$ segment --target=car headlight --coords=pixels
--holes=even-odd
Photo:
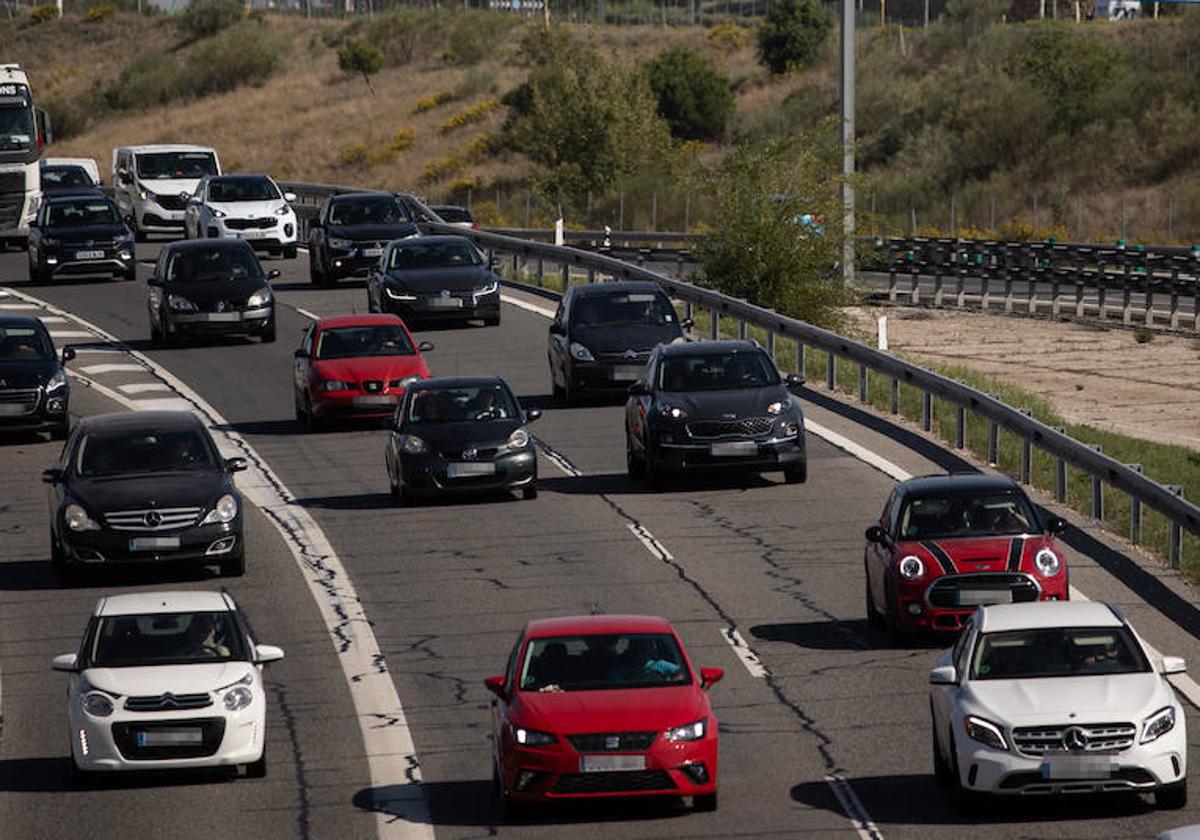
[[[403,452],[415,455],[427,452],[428,448],[424,440],[417,436],[413,435],[405,435],[400,445]]]
[[[60,369],[51,376],[47,382],[45,388],[48,393],[56,391],[66,387],[67,383],[65,372]]]
[[[898,570],[901,576],[907,580],[915,580],[921,578],[924,572],[924,565],[920,558],[913,555],[909,555],[902,558],[898,565]]]
[[[414,375],[402,378],[399,382],[400,388],[407,389],[417,382],[421,381],[422,377]]]
[[[291,209],[289,205],[286,204],[276,210],[275,214],[279,216],[286,216],[291,213]]]
[[[685,410],[677,406],[664,405],[659,407],[659,414],[664,417],[677,420],[684,419],[688,416]]]
[[[389,286],[385,286],[385,291],[388,297],[394,300],[407,301],[417,301],[417,296],[409,293],[403,289],[399,290],[393,290],[393,288]]]
[[[704,718],[685,725],[669,729],[665,732],[665,738],[670,741],[682,742],[699,740],[705,736],[707,728],[707,719]]]
[[[196,305],[186,298],[181,296],[172,294],[168,296],[168,307],[175,312],[197,312]]]
[[[530,437],[527,431],[521,427],[512,432],[506,444],[507,448],[511,450],[517,450],[526,448],[530,442]]]
[[[489,284],[475,291],[474,294],[477,297],[482,297],[497,292],[499,287],[498,282],[494,281]]]
[[[524,746],[538,746],[553,743],[556,739],[554,735],[534,730],[518,727],[514,727],[514,736],[517,743]]]
[[[228,215],[226,212],[216,208],[210,207],[210,211],[215,218],[224,218]]]
[[[80,532],[90,530],[98,530],[99,526],[87,513],[79,504],[69,504],[64,511],[64,520],[68,528],[73,531]]]
[[[588,348],[577,342],[572,342],[569,347],[570,355],[575,359],[581,361],[594,361],[593,355]]]
[[[769,404],[766,408],[767,413],[771,415],[779,415],[785,408],[787,403],[780,401],[776,401]]]
[[[157,194],[153,194],[144,188],[141,188],[139,191],[140,200],[145,201],[150,200],[152,196],[153,199],[157,204],[158,198]]]
[[[966,716],[964,720],[964,728],[968,737],[991,748],[1003,751],[1009,750],[1003,733],[999,726],[985,719],[973,716]]]
[[[346,250],[350,249],[355,246],[352,240],[333,237],[328,239],[328,246],[335,249]]]
[[[59,245],[59,241],[57,239],[50,237],[43,237],[40,243],[42,247],[56,247]]]
[[[81,705],[84,711],[94,717],[107,717],[111,715],[114,707],[110,697],[98,691],[91,691],[82,698]]]
[[[1042,548],[1035,554],[1035,565],[1039,573],[1046,577],[1050,577],[1058,574],[1061,569],[1061,561],[1057,554],[1048,548]]]
[[[246,707],[252,702],[253,695],[248,687],[238,686],[226,692],[223,699],[225,708],[230,711],[236,711]]]
[[[236,498],[230,494],[224,494],[217,502],[201,524],[218,524],[229,523],[236,517],[238,510],[238,506]]]
[[[331,379],[325,380],[321,383],[321,390],[326,392],[350,390],[354,390],[353,384],[345,381]]]
[[[1143,722],[1140,743],[1147,743],[1155,740],[1171,731],[1175,725],[1176,716],[1174,707],[1166,707],[1156,712]]]
[[[272,295],[269,289],[263,289],[249,296],[246,302],[246,308],[260,308],[271,302]]]

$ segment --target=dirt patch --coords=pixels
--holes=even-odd
[[[1200,339],[1156,334],[1150,340],[1139,344],[1133,331],[1067,322],[941,310],[864,307],[853,311],[856,327],[873,342],[878,317],[887,315],[889,348],[931,363],[962,365],[1009,381],[1043,397],[1067,420],[1152,441],[1200,448]]]

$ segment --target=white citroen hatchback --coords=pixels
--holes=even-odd
[[[973,614],[954,647],[943,655],[930,674],[934,772],[939,783],[954,786],[960,806],[968,811],[984,794],[1013,795],[1152,791],[1159,808],[1181,808],[1187,803],[1187,743],[1185,713],[1164,675],[1185,671],[1183,659],[1166,656],[1155,662],[1149,649],[1116,609],[1101,602],[1073,601],[987,606]]]
[[[53,669],[70,673],[68,699],[71,751],[78,772],[169,769],[245,765],[247,776],[260,777],[266,774],[265,733],[266,698],[261,666],[284,657],[281,648],[256,644],[232,597],[225,592],[172,591],[123,594],[98,600],[78,652],[54,658]]]

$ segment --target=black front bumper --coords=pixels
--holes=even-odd
[[[274,310],[272,306],[240,312],[210,313],[171,313],[166,321],[167,332],[171,335],[196,336],[255,335],[265,331],[274,319]]]
[[[25,396],[25,392],[0,391],[0,434],[8,433],[65,430],[69,424],[69,388],[64,388],[48,395],[42,388],[25,390],[35,392],[30,396]]]
[[[103,252],[103,256],[89,259],[79,259],[75,256],[78,251],[87,249],[42,249],[40,256],[41,266],[53,275],[71,275],[122,274],[134,269],[136,265],[133,248],[125,250],[129,258],[121,258],[122,249],[118,248],[94,249]],[[50,259],[56,260],[51,264]]]
[[[639,379],[645,366],[644,361],[633,360],[627,361],[582,361],[572,360],[570,363],[569,376],[572,389],[583,392],[627,393],[630,386]]]
[[[718,441],[675,440],[665,443],[660,441],[655,447],[655,468],[673,472],[696,471],[746,470],[759,472],[778,471],[800,466],[806,462],[806,452],[803,435],[793,438],[723,438]],[[713,444],[743,443],[754,448],[745,454],[731,455],[714,454]]]
[[[401,485],[414,494],[435,495],[460,492],[480,492],[518,489],[535,483],[537,478],[536,450],[532,446],[523,451],[501,455],[489,461],[471,462],[450,462],[438,455],[416,455],[404,454],[400,455],[399,474]],[[494,473],[479,475],[451,477],[448,473],[452,463],[479,464],[494,464]]]
[[[231,523],[194,526],[183,530],[161,531],[121,531],[105,528],[98,530],[78,532],[62,527],[60,540],[66,564],[79,567],[99,567],[113,565],[181,564],[214,565],[237,556],[244,551],[242,519],[240,516]],[[132,541],[158,538],[178,538],[179,544],[176,548],[135,549]],[[225,550],[210,554],[216,544],[231,538],[234,542]]]
[[[357,248],[351,250],[331,249],[326,267],[329,278],[364,277],[379,263],[379,256],[364,256],[362,250]]]
[[[498,292],[481,296],[474,303],[471,297],[459,298],[449,298],[449,300],[461,300],[461,306],[447,306],[431,305],[426,298],[415,301],[399,301],[389,297],[385,289],[382,302],[385,311],[397,315],[407,322],[414,321],[461,321],[495,319],[500,317],[500,300]]]

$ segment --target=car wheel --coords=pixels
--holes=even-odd
[[[936,736],[936,720],[933,715],[932,705],[930,710],[931,720],[931,733],[933,768],[933,773],[936,784],[940,787],[948,787],[954,780],[953,774],[949,765],[941,753]]]
[[[867,619],[870,626],[875,627],[882,627],[885,623],[884,616],[880,613],[875,604],[874,599],[870,576],[866,561],[864,561],[865,595],[865,610]]]
[[[267,753],[265,743],[263,751],[258,760],[249,764],[245,765],[245,776],[248,778],[265,778],[267,774]]]
[[[315,286],[321,286],[325,285],[325,278],[320,270],[319,263],[315,250],[310,245],[309,252],[309,263],[310,283]]]
[[[237,555],[222,561],[218,564],[221,576],[226,577],[240,577],[244,575],[245,571],[245,556],[244,551],[239,551]]]
[[[296,259],[299,250],[295,244],[290,245],[285,245],[282,252],[283,259]]]
[[[322,420],[315,415],[309,398],[306,395],[303,402],[303,420],[306,431],[311,432],[319,432],[323,424]]]
[[[523,487],[521,492],[523,500],[535,500],[538,496],[538,488],[537,488],[536,482]]]
[[[716,790],[715,792],[708,794],[693,796],[693,810],[699,812],[712,812],[717,810],[718,806],[718,796]]]
[[[644,473],[644,467],[643,463],[634,452],[633,448],[631,434],[626,430],[627,475],[633,479],[638,479],[643,477]]]
[[[886,611],[884,617],[889,639],[893,645],[899,646],[904,644],[907,640],[907,632],[901,621],[899,614],[899,605],[892,589],[889,585],[886,590],[885,605]]]
[[[955,805],[959,813],[964,816],[973,816],[981,810],[984,803],[984,795],[967,788],[963,785],[956,756],[956,746],[952,737],[950,745],[951,760],[952,764],[950,769],[952,774]]]
[[[69,430],[69,426],[67,421],[66,421],[51,428],[50,433],[50,439],[53,441],[63,441],[67,438]]]
[[[150,323],[150,340],[152,345],[161,345],[163,342],[163,334],[161,328],[152,321]]]
[[[131,224],[134,234],[135,242],[139,243],[143,243],[147,241],[147,234],[143,231],[135,223]]]
[[[652,447],[647,443],[643,450],[642,459],[642,475],[651,488],[659,489],[663,486],[665,479],[665,472],[656,462],[656,456]]]
[[[1167,810],[1176,810],[1184,808],[1187,804],[1187,781],[1185,779],[1178,782],[1160,787],[1154,792],[1155,804],[1157,808]]]
[[[807,478],[807,463],[804,459],[798,465],[785,468],[784,472],[785,482],[788,484],[798,484],[805,483]]]
[[[483,321],[484,325],[488,327],[492,327],[499,326],[501,320],[499,315],[495,315],[497,316],[485,318]]]
[[[259,334],[259,336],[261,343],[274,343],[276,340],[276,322],[274,316],[272,316],[267,325]]]
[[[129,268],[127,271],[121,272],[121,279],[126,282],[131,282],[136,281],[137,277],[136,265]]]
[[[55,536],[53,529],[51,529],[49,538],[51,562],[53,568],[60,578],[65,580],[69,577],[68,566],[66,560],[65,553]]]
[[[382,312],[381,307],[377,303],[374,297],[368,291],[368,312],[375,314]]]
[[[578,397],[570,377],[564,374],[564,379],[562,388],[560,389],[563,403],[568,406],[572,406],[578,402]]]

